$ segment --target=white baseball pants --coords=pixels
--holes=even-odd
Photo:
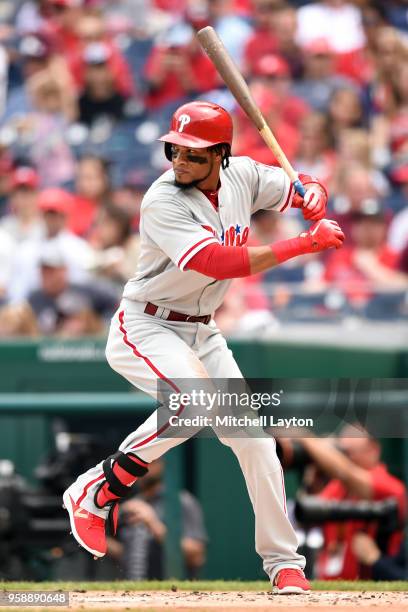
[[[112,320],[106,350],[107,359],[112,368],[138,388],[156,398],[158,377],[171,386],[174,379],[190,378],[215,379],[242,378],[242,374],[214,321],[209,324],[167,321],[144,313],[144,304],[123,300]],[[222,442],[231,448],[238,460],[245,479],[255,515],[255,549],[263,560],[263,566],[272,583],[277,572],[283,568],[304,569],[305,558],[297,553],[298,542],[295,532],[287,516],[283,472],[276,452],[274,439],[270,436],[255,438],[221,438]],[[134,453],[146,462],[151,462],[173,447],[183,442],[186,438],[162,437],[157,432],[157,416],[156,411],[121,443],[119,450]],[[94,493],[103,476],[102,462],[77,478],[74,489],[79,492],[75,501],[87,510],[104,517],[106,512],[95,507],[93,500]]]

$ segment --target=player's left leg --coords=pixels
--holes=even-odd
[[[119,501],[128,495],[134,482],[146,473],[150,462],[159,457],[173,447],[183,442],[195,432],[176,424],[170,427],[170,417],[174,415],[184,415],[191,410],[190,405],[182,406],[177,399],[175,408],[168,403],[170,393],[178,396],[189,391],[188,379],[203,378],[202,386],[211,385],[207,372],[190,346],[194,343],[197,325],[193,323],[173,323],[144,314],[142,306],[130,308],[124,306],[113,317],[108,338],[106,354],[110,365],[133,385],[166,405],[156,410],[122,442],[117,452],[80,475],[63,494],[64,504],[69,514],[73,535],[81,545],[95,556],[102,557],[106,552],[106,528],[111,525],[111,531],[115,531]]]
[[[258,436],[246,436],[244,431],[236,437],[237,433],[229,438],[225,427],[220,430],[214,429],[221,442],[232,449],[237,458],[244,476],[255,516],[255,540],[256,550],[263,560],[263,567],[276,591],[280,593],[305,593],[311,588],[304,576],[305,558],[297,552],[298,543],[296,534],[290,522],[287,514],[283,472],[280,462],[277,456],[275,440],[260,428]],[[242,374],[225,340],[220,333],[207,328],[207,336],[205,337],[206,330],[202,329],[202,337],[198,355],[209,374],[214,379],[242,378]]]

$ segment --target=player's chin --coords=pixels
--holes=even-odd
[[[196,185],[197,181],[191,179],[191,175],[187,173],[182,173],[184,174],[175,174],[175,177],[174,182],[177,187],[186,189],[192,187]]]

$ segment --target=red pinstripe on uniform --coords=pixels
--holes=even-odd
[[[91,481],[85,486],[82,494],[76,503],[79,505],[81,505],[80,504],[86,496],[87,492],[92,485],[97,482],[103,478],[104,478],[104,474],[102,472],[102,474],[93,480]]]
[[[135,356],[143,359],[150,369],[161,379],[171,386],[177,393],[181,392],[177,385],[160,372],[148,358],[140,353],[135,345],[128,339],[127,332],[124,326],[124,311],[119,312],[119,319],[121,324],[119,328],[122,333],[125,344],[131,348]],[[170,423],[167,422],[156,432],[144,440],[132,447],[132,449],[139,448],[157,437],[169,427]],[[185,405],[181,405],[175,415],[179,416],[184,409]]]
[[[162,380],[168,384],[178,393],[180,393],[180,389],[169,379],[153,364],[149,358],[139,352],[136,346],[128,339],[127,332],[124,326],[124,311],[119,312],[119,318],[120,324],[119,328],[122,334],[124,343],[131,349],[135,357],[143,359],[148,367]],[[169,427],[170,423],[167,422],[156,432],[132,447],[132,449],[139,448],[143,446],[160,435]],[[76,504],[80,504],[85,497],[90,487],[95,483],[104,478],[104,474],[102,474],[90,482],[86,485],[82,494]],[[184,409],[185,405],[181,404],[175,415],[179,416]],[[147,466],[149,464],[145,463],[140,460],[141,465]]]
[[[282,482],[283,496],[284,510],[285,514],[287,514],[286,499],[285,485],[284,480],[284,476],[282,466],[280,467],[281,471],[281,478]]]
[[[287,198],[284,205],[282,209],[280,209],[280,212],[284,212],[288,205],[289,204],[293,189],[293,184],[291,183]]]

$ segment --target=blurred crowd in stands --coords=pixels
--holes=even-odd
[[[102,333],[118,303],[125,281],[136,272],[139,246],[138,227],[141,198],[151,182],[170,166],[156,137],[166,131],[172,113],[182,102],[201,98],[220,103],[232,113],[235,128],[233,155],[247,155],[268,165],[277,162],[223,84],[195,38],[195,31],[209,24],[214,26],[251,86],[253,94],[285,152],[298,170],[317,176],[326,183],[330,194],[328,217],[337,219],[348,237],[343,249],[323,255],[299,257],[261,276],[235,280],[216,321],[227,335],[287,321],[337,321],[350,317],[392,321],[408,318],[408,0],[322,0],[318,1],[282,0],[1,0],[0,11],[0,336],[48,334],[68,337]],[[255,214],[250,245],[294,236],[305,227],[297,211],[283,215],[262,211]]]

